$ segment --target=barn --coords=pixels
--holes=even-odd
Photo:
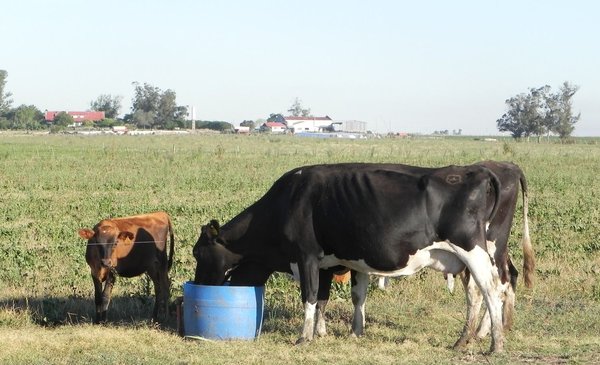
[[[103,111],[63,111],[73,117],[74,122],[75,126],[81,126],[84,121],[93,121],[91,122],[100,121],[105,119],[105,112]],[[61,113],[62,111],[45,111],[45,121],[51,123],[53,121],[57,114]]]

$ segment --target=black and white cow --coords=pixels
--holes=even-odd
[[[262,285],[274,271],[291,272],[291,264],[297,264],[305,313],[303,329],[298,342],[303,342],[324,331],[323,309],[316,305],[328,291],[333,272],[343,266],[354,270],[368,280],[368,274],[381,274],[387,276],[411,275],[426,267],[456,275],[466,268],[482,294],[490,314],[492,336],[491,351],[502,351],[504,342],[502,320],[502,297],[510,284],[503,280],[505,264],[495,248],[495,244],[486,240],[486,228],[500,207],[501,184],[497,176],[486,167],[477,165],[448,167],[431,169],[392,164],[335,164],[309,166],[293,169],[279,178],[264,196],[220,228],[215,220],[204,227],[193,251],[197,262],[195,283],[220,286],[230,275],[232,284]],[[329,285],[319,285],[325,279]]]
[[[503,306],[503,321],[504,331],[509,330],[513,322],[515,294],[518,272],[512,263],[508,254],[508,242],[519,193],[520,186],[522,194],[523,216],[522,248],[524,261],[523,268],[525,285],[531,288],[535,262],[529,233],[528,214],[528,199],[526,178],[519,166],[509,162],[484,161],[476,164],[491,170],[499,179],[502,186],[498,211],[489,223],[486,235],[487,240],[493,248],[495,261],[503,264],[498,273],[503,283],[509,281],[511,285],[507,289],[502,298]],[[479,339],[484,337],[490,332],[490,320],[488,310],[477,328],[477,322],[483,299],[468,270],[459,273],[467,296],[467,319],[460,338],[456,343],[454,347],[464,347],[474,336]],[[365,308],[364,309],[368,283],[368,277],[353,271],[352,288],[352,299],[355,307],[352,328],[352,334],[356,336],[362,335],[364,330]],[[488,197],[489,210],[496,204],[492,196]],[[388,277],[380,277],[380,282]],[[449,280],[454,275],[448,275]],[[411,166],[406,169],[412,170]]]

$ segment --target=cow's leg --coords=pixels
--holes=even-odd
[[[463,347],[471,340],[475,333],[476,327],[476,322],[478,318],[483,300],[483,297],[477,286],[470,276],[470,272],[466,271],[460,274],[463,285],[465,290],[467,303],[467,318],[461,335],[454,345],[455,348]]]
[[[351,294],[352,302],[354,306],[354,311],[352,323],[352,331],[351,335],[356,337],[364,335],[365,317],[365,304],[369,282],[369,275],[365,273],[359,272],[352,270],[351,275],[351,284],[352,282]]]
[[[381,290],[386,290],[386,289],[389,284],[389,279],[388,277],[380,276],[378,278],[377,276],[378,288]]]
[[[156,294],[160,296],[160,304],[157,315],[159,320],[164,321],[168,318],[169,313],[168,309],[170,297],[170,289],[171,283],[168,274],[168,267],[167,262],[165,257],[164,263],[158,270],[158,280],[160,284],[160,294]]]
[[[519,272],[514,266],[509,257],[508,260],[508,264],[510,279],[510,285],[506,289],[506,295],[503,301],[503,320],[504,330],[506,331],[511,329],[514,320],[515,308],[516,289]]]
[[[163,308],[165,317],[165,321],[169,315],[169,311],[170,291],[171,283],[168,274],[168,269],[166,268],[162,271],[161,280],[162,278],[163,298]]]
[[[153,282],[155,294],[155,301],[153,311],[153,321],[160,322],[165,319],[166,315],[166,302],[165,293],[166,293],[168,284],[165,286],[165,278],[166,276],[157,263],[150,268],[147,273]]]
[[[317,297],[317,305],[316,334],[322,337],[326,335],[326,322],[324,314],[326,306],[328,302],[330,296],[331,284],[334,274],[334,270],[331,269],[319,270],[319,287]]]
[[[319,287],[319,274],[318,259],[315,257],[306,257],[299,263],[300,285],[302,301],[304,304],[304,322],[301,337],[297,340],[296,344],[302,344],[302,343],[313,340],[315,329],[315,319],[317,308],[317,298]]]
[[[515,293],[512,286],[508,285],[506,289],[504,298],[503,299],[503,326],[505,331],[510,330],[512,326],[514,321],[515,299]]]
[[[514,316],[515,294],[512,286],[508,285],[502,298],[502,321],[503,331],[509,331],[512,325]],[[491,325],[490,313],[486,310],[478,328],[476,336],[478,339],[482,339],[490,333]]]
[[[100,281],[97,277],[93,276],[95,291],[96,317],[96,323],[105,322],[108,308],[110,303],[112,290],[114,283],[116,279],[115,275],[110,271],[106,276],[106,278],[103,289]]]
[[[103,300],[103,296],[102,283],[99,278],[92,274],[92,278],[94,286],[94,291],[95,313],[95,318],[94,323],[98,324],[106,319],[105,312],[103,317],[102,304]]]
[[[491,321],[492,340],[490,348],[491,352],[502,352],[504,343],[502,319],[501,285],[496,266],[492,264],[489,254],[479,246],[475,246],[475,248],[468,252],[461,252],[460,255],[471,273],[472,278],[476,283],[482,293],[490,315]]]

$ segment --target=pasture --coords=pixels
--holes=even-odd
[[[196,135],[174,136],[77,136],[1,134],[0,143],[0,363],[54,364],[175,363],[229,364],[334,363],[354,364],[427,363],[600,363],[600,142],[583,139],[574,144],[497,142],[484,142],[465,137],[442,139],[318,140],[279,136]],[[515,325],[506,335],[505,353],[488,357],[489,338],[460,352],[450,348],[461,332],[465,314],[464,291],[458,281],[453,295],[448,292],[441,274],[426,270],[412,277],[394,280],[386,292],[371,287],[367,301],[366,335],[358,339],[348,338],[352,308],[348,287],[337,283],[327,313],[329,335],[304,346],[293,346],[302,324],[303,309],[297,285],[284,275],[273,275],[266,286],[266,311],[261,338],[254,342],[203,342],[184,340],[177,336],[174,318],[163,328],[151,323],[152,285],[148,278],[117,279],[106,325],[94,326],[93,286],[84,256],[85,242],[76,235],[78,229],[95,225],[100,219],[161,210],[167,211],[173,219],[176,241],[175,261],[171,272],[173,300],[180,295],[183,282],[193,279],[195,263],[191,252],[201,226],[214,217],[223,224],[264,194],[281,173],[300,165],[339,162],[394,162],[427,166],[471,163],[486,159],[505,160],[517,163],[528,177],[530,229],[537,262],[534,287],[526,290],[520,278],[517,291]],[[515,265],[521,270],[521,206],[519,202],[509,245]]]

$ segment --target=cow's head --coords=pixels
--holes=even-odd
[[[101,266],[111,269],[117,267],[117,246],[120,244],[126,244],[134,239],[134,233],[127,231],[119,231],[116,226],[104,223],[102,224],[98,224],[94,229],[84,228],[79,230],[79,236],[84,239],[88,240],[87,246],[88,256],[98,259]]]
[[[240,257],[226,248],[227,243],[220,235],[220,228],[219,223],[215,220],[211,220],[210,223],[202,227],[200,236],[193,249],[193,254],[196,259],[197,263],[194,282],[197,284],[210,285],[220,285],[224,283],[230,270],[239,262]]]

